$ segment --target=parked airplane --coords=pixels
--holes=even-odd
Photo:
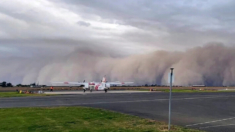
[[[68,84],[78,85],[82,85],[84,86],[83,89],[85,93],[88,88],[90,91],[91,93],[93,89],[91,86],[94,86],[94,90],[99,91],[105,91],[105,93],[109,90],[111,85],[121,85],[130,84],[134,82],[118,82],[120,81],[114,82],[107,82],[105,77],[102,77],[104,78],[100,81],[102,82],[85,82],[85,80],[82,82],[51,82],[53,83]]]

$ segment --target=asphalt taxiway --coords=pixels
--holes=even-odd
[[[62,106],[84,106],[100,108],[121,112],[138,116],[168,122],[168,113],[169,93],[157,92],[143,92],[117,93],[107,92],[109,93],[89,94],[63,95],[54,96],[38,97],[22,97],[4,98],[0,98],[0,108],[21,107],[39,107]],[[179,125],[211,132],[233,132],[235,129],[235,93],[227,93],[172,93],[172,124]]]
[[[103,91],[94,91],[90,92],[88,89],[86,92],[80,91],[62,91],[48,92],[43,92],[46,94],[53,94],[66,95],[71,94],[69,95],[80,94],[95,94],[106,93]],[[112,91],[108,91],[108,93],[145,93],[150,91],[144,91],[130,90],[110,90]]]

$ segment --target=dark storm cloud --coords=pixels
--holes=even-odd
[[[60,0],[67,4],[76,5],[82,5],[88,7],[84,12],[101,16],[103,19],[118,20],[120,24],[133,26],[148,32],[149,33],[143,33],[143,36],[133,33],[127,31],[125,34],[132,34],[130,38],[126,37],[129,41],[133,41],[132,39],[131,38],[135,37],[143,42],[149,42],[149,39],[145,37],[150,33],[153,34],[159,33],[159,37],[149,35],[151,41],[150,44],[160,47],[164,48],[164,45],[162,43],[179,46],[179,49],[184,49],[183,46],[190,47],[200,45],[202,45],[206,43],[215,41],[220,42],[225,42],[226,45],[230,45],[234,44],[234,39],[233,37],[235,32],[233,27],[235,23],[234,19],[234,15],[235,11],[234,8],[235,2],[229,0],[225,1],[199,0],[195,1],[195,0],[190,1],[186,0],[179,1],[169,0],[164,1],[158,0],[151,0],[147,1],[141,0],[131,0],[127,1],[123,0],[113,2],[108,0],[96,0],[82,1],[70,0],[66,1]],[[139,42],[134,40],[137,44]],[[158,32],[163,32],[161,34]]]
[[[0,21],[3,30],[0,33],[14,37],[47,37],[85,38],[84,36],[92,40],[90,33],[96,35],[101,33],[95,32],[98,31],[108,32],[102,36],[107,36],[113,39],[105,40],[109,43],[113,43],[114,38],[118,39],[121,38],[125,40],[125,44],[131,43],[134,45],[140,45],[144,46],[146,43],[150,46],[160,49],[165,49],[165,45],[175,45],[177,50],[184,50],[187,48],[205,44],[209,42],[222,42],[226,45],[230,45],[234,44],[234,17],[234,8],[235,2],[228,0],[223,1],[209,0],[206,1],[202,0],[184,0],[180,1],[168,0],[164,1],[158,0],[150,0],[146,1],[142,0],[122,0],[118,1],[100,0],[59,0],[61,1],[50,0],[50,4],[44,0],[42,3],[50,6],[38,6],[37,4],[29,4],[29,7],[23,7],[15,5],[4,0],[1,5],[0,13],[11,17],[4,21]],[[105,23],[116,24],[127,26],[136,27],[138,31],[125,30],[123,33],[119,34],[108,33],[114,31],[108,27],[99,27],[100,24],[93,25],[91,22],[85,20],[81,20],[74,22],[85,27],[88,26],[93,26],[89,29],[76,28],[65,22],[71,17],[58,19],[57,14],[63,13],[68,10],[70,14],[76,13],[70,16],[80,15],[83,18],[89,18],[90,21],[97,21]],[[14,23],[6,24],[15,20],[16,24]],[[98,16],[102,19],[97,20]],[[18,11],[18,9],[22,9],[22,11]],[[64,16],[68,16],[68,12]],[[59,7],[58,11],[55,10]],[[98,42],[95,39],[94,42]],[[47,7],[52,7],[51,9]],[[95,29],[95,31],[90,30]]]

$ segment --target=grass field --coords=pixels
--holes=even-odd
[[[21,97],[34,96],[51,96],[53,95],[47,94],[20,94],[16,92],[0,92],[0,97]]]
[[[51,131],[58,132],[70,132],[74,131],[91,132],[133,132],[131,131],[140,132],[163,132],[167,131],[167,125],[164,123],[132,116],[105,110],[91,108],[79,107],[54,107],[50,108],[8,108],[0,109],[0,132],[23,132],[23,131],[41,132]],[[172,126],[172,132],[200,132],[197,130],[193,130],[176,126]]]

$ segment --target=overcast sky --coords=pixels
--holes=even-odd
[[[85,47],[108,47],[110,51],[114,51],[124,55],[140,53],[144,53],[156,50],[184,50],[191,47],[200,46],[212,42],[219,42],[229,46],[234,45],[235,39],[235,30],[234,26],[235,22],[235,0],[183,0],[179,1],[173,0],[119,0],[115,1],[107,0],[0,0],[0,45],[1,57],[18,56],[29,57],[36,56],[63,55],[72,52],[74,48]]]
[[[92,81],[99,80],[104,74],[108,75],[110,80],[121,80],[126,79],[140,83],[163,83],[170,67],[176,67],[176,72],[179,79],[178,84],[188,85],[189,84],[208,84],[212,85],[223,84],[233,84],[233,77],[235,77],[234,65],[235,37],[235,0],[138,0],[29,0],[0,0],[0,81],[3,80],[15,83],[23,83],[27,84],[35,81],[48,84],[51,81],[74,81],[86,79]],[[212,74],[207,73],[208,69],[216,69]],[[223,46],[213,45],[207,46],[208,43],[215,44],[222,43]],[[185,74],[180,74],[186,70]],[[222,77],[214,78],[219,75]]]

